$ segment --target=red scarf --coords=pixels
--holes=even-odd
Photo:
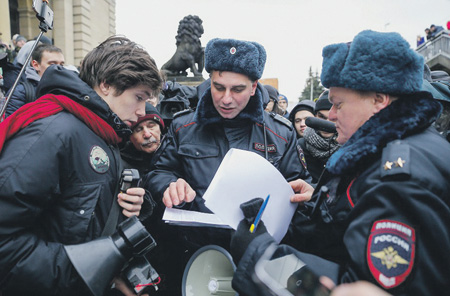
[[[113,128],[97,115],[87,108],[62,95],[46,94],[34,102],[26,104],[17,111],[0,123],[0,153],[2,150],[3,146],[6,141],[19,131],[35,121],[58,113],[64,110],[68,111],[82,121],[96,134],[109,144],[116,144],[122,141],[121,139],[116,133]]]

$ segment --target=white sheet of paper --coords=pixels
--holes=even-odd
[[[166,208],[162,219],[167,223],[175,225],[184,226],[189,226],[200,227],[204,226],[213,227],[226,228],[230,228],[230,226],[220,220],[217,215],[208,213],[204,213],[173,208]]]
[[[297,206],[296,204],[290,202],[290,197],[295,194],[291,187],[279,171],[270,163],[264,158],[253,152],[231,148],[222,161],[210,185],[204,195],[205,205],[225,223],[236,229],[239,223],[244,217],[239,205],[256,197],[260,197],[264,199],[270,194],[270,199],[261,218],[269,232],[279,243],[286,233],[291,220]]]

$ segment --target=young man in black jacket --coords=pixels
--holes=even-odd
[[[84,284],[74,268],[63,246],[85,243],[101,236],[113,203],[119,203],[122,214],[119,220],[140,214],[144,192],[143,188],[129,188],[126,193],[115,194],[120,175],[120,154],[117,145],[131,134],[130,126],[145,115],[145,100],[159,93],[162,81],[154,61],[143,48],[124,37],[112,36],[86,55],[81,66],[80,77],[74,72],[55,65],[46,70],[37,89],[38,100],[25,106],[19,111],[14,113],[0,124],[0,288],[3,295],[89,295]],[[118,281],[116,287],[122,286]]]

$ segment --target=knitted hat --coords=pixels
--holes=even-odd
[[[319,97],[315,105],[314,114],[321,110],[330,110],[332,106],[332,104],[328,99],[329,91],[327,90],[325,90]]]
[[[42,35],[40,39],[40,43],[41,42],[45,44],[52,45],[52,40],[48,37],[44,35]],[[37,40],[38,36],[37,36],[33,38],[33,40]]]
[[[146,115],[138,118],[138,119],[131,127],[132,130],[142,122],[150,119],[151,120],[155,121],[156,123],[160,125],[161,132],[163,131],[165,126],[162,118],[160,114],[156,108],[152,105],[150,103],[146,103],[145,105],[145,109]]]
[[[273,101],[278,102],[278,94],[279,96],[278,90],[274,87],[270,85],[263,85],[266,90],[268,91],[269,97],[269,98],[275,100]]]
[[[314,101],[308,100],[302,100],[304,101],[300,101],[292,110],[289,115],[289,119],[294,125],[295,117],[296,113],[300,111],[305,110],[311,112],[313,115],[314,113],[314,112],[316,104]]]
[[[231,39],[222,39],[216,38],[209,41],[205,49],[205,70],[209,73],[213,70],[224,71],[228,71],[243,74],[247,76],[252,80],[257,80],[261,78],[264,68],[266,60],[266,53],[263,46],[255,42],[243,41]]]
[[[351,43],[342,43],[329,45],[324,48],[322,53],[323,57],[321,80],[322,84],[327,88],[334,87],[342,87],[356,90],[367,91],[372,91],[390,94],[407,94],[421,91],[424,59],[411,48],[408,42],[397,33],[381,33],[368,30],[359,33]]]
[[[25,41],[26,43],[27,40],[24,36],[20,35],[16,38],[16,42],[23,41]]]
[[[282,94],[279,94],[278,98],[279,100],[283,100],[287,102],[285,103],[288,103],[288,100],[286,96]]]

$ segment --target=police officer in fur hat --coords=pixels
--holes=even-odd
[[[450,291],[450,258],[447,253],[450,248],[450,201],[448,193],[450,189],[450,144],[440,136],[432,124],[441,112],[441,105],[427,92],[421,91],[424,62],[422,57],[412,50],[408,42],[396,33],[380,33],[367,30],[358,34],[352,42],[329,45],[323,49],[323,66],[321,80],[324,86],[329,88],[329,100],[333,104],[328,118],[335,122],[338,134],[337,141],[343,146],[331,156],[311,200],[297,211],[284,242],[301,251],[314,254],[338,264],[340,272],[336,274],[336,284],[362,280],[370,282],[393,295],[440,295],[444,291]],[[246,250],[233,279],[233,285],[241,295],[265,295],[257,292],[249,293],[254,284],[251,278],[252,265],[273,240],[265,233],[255,238]],[[233,239],[248,242],[248,233],[238,231]]]
[[[232,148],[237,148],[252,151],[265,158],[276,167],[291,184],[295,191],[309,196],[313,189],[308,183],[311,177],[302,165],[296,147],[296,139],[295,132],[289,121],[277,114],[264,112],[261,87],[258,81],[262,75],[266,60],[265,48],[258,43],[231,39],[215,39],[209,41],[205,50],[205,68],[210,74],[206,89],[199,98],[199,102],[195,111],[188,110],[176,115],[163,142],[161,155],[155,164],[155,169],[149,173],[146,185],[157,201],[161,201],[163,207],[173,207],[209,213],[209,209],[205,207],[202,197],[209,185],[226,153]],[[197,228],[193,227],[187,228],[180,229],[179,237],[187,250],[189,255],[200,247],[207,244],[217,244],[229,249],[231,230],[203,227]],[[172,246],[176,238],[172,237]],[[292,198],[298,199],[300,194]]]

